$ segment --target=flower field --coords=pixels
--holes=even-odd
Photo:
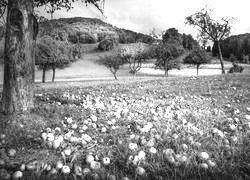
[[[89,86],[79,83],[75,86],[58,85],[54,87],[38,86],[36,93],[36,107],[32,115],[20,115],[13,125],[3,129],[7,117],[1,116],[0,171],[0,179],[107,179],[111,180],[154,179],[250,179],[250,75],[227,75],[225,76],[170,78],[168,79],[163,78],[135,81],[104,83],[96,84]]]

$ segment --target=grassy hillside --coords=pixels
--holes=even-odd
[[[121,179],[125,177],[132,180],[191,179],[214,179],[218,180],[231,179],[250,179],[250,133],[250,75],[226,75],[226,76],[171,78],[167,79],[161,78],[141,80],[106,81],[98,82],[58,83],[52,87],[51,83],[38,85],[36,92],[36,107],[32,116],[21,116],[11,128],[3,128],[5,117],[0,115],[0,131],[6,135],[1,137],[1,156],[4,161],[0,167],[12,175],[23,164],[26,170],[22,170],[25,179],[68,179]],[[60,137],[64,137],[58,148],[52,141]],[[10,157],[10,148],[16,149],[17,153]],[[67,174],[62,173],[67,166],[71,172]],[[58,166],[58,162],[64,165],[63,170]]]
[[[82,44],[86,44],[99,42],[104,39],[108,38],[115,39],[121,43],[132,43],[140,41],[147,43],[152,41],[152,38],[150,36],[128,30],[118,28],[104,22],[98,19],[92,18],[74,17],[76,18],[64,18],[46,21],[40,24],[40,29],[39,36],[46,34],[51,36],[58,35],[60,39],[64,41],[67,40],[72,43],[76,43],[78,42]]]

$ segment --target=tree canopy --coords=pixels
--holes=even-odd
[[[193,50],[189,55],[184,58],[184,62],[185,64],[189,64],[196,65],[197,71],[197,76],[198,74],[199,68],[201,64],[205,64],[209,62],[209,58],[205,50],[203,49],[197,48]]]
[[[203,10],[197,12],[192,15],[188,16],[186,19],[186,24],[193,25],[191,26],[197,27],[200,33],[200,37],[204,39],[212,40],[215,44],[216,42],[218,46],[219,57],[221,65],[222,73],[223,74],[225,73],[223,59],[223,55],[222,57],[220,42],[230,35],[231,28],[230,23],[232,22],[232,18],[222,18],[221,21],[217,21],[212,19],[210,15],[211,13],[212,12],[205,9],[201,9]]]

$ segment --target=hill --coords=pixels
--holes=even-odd
[[[102,21],[100,19],[92,18],[75,17],[73,18],[63,18],[52,20],[45,21],[40,23],[40,29],[39,36],[47,35],[54,36],[56,35],[59,36],[60,40],[65,41],[67,40],[72,43],[90,44],[102,41],[104,39],[114,39],[121,43],[134,43],[140,41],[140,42],[149,43],[153,40],[151,36],[140,33],[134,32],[130,30],[121,29],[113,26]]]
[[[233,55],[239,60],[243,62],[249,61],[250,53],[250,33],[244,33],[246,34],[234,35],[229,37],[223,41],[221,45],[222,45],[221,50],[222,48],[222,53],[224,57],[228,58],[232,55]],[[217,49],[215,45],[213,48],[213,54],[216,55],[217,53]]]

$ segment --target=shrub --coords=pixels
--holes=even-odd
[[[233,63],[233,68],[232,66],[229,70],[229,73],[242,73],[244,69],[244,67],[241,67],[243,66],[236,64],[238,63]]]
[[[106,39],[102,41],[101,41],[98,46],[98,49],[102,51],[108,51],[114,49],[114,48],[117,44],[117,42],[115,40],[111,39]]]

